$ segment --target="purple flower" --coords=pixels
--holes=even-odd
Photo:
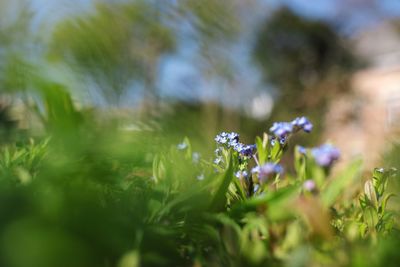
[[[307,149],[305,147],[301,146],[297,146],[297,149],[300,154],[305,155],[306,155],[307,151]]]
[[[234,143],[233,141],[229,147],[233,148],[235,151],[239,152],[244,148],[244,144],[240,143],[239,143],[235,141]]]
[[[228,141],[227,135],[229,135],[225,132],[221,132],[223,133],[218,134],[215,138],[214,140],[219,144],[223,145],[227,143]]]
[[[232,148],[236,151],[244,156],[250,157],[255,153],[256,147],[255,145],[243,145],[245,144],[239,142],[239,136],[237,133],[233,132],[230,133],[222,132],[215,137],[215,141],[220,145],[223,147],[228,148]],[[221,147],[220,147],[215,150],[216,157],[217,156],[219,156],[221,151]]]
[[[292,134],[298,132],[299,130],[303,130],[303,131],[308,133],[312,131],[313,126],[311,122],[305,117],[301,117],[296,117],[293,121],[289,122],[275,122],[270,129],[270,131],[273,135],[279,139],[279,141],[282,145],[286,143],[287,138]]]
[[[280,138],[282,138],[286,137],[291,134],[293,130],[293,126],[291,123],[285,122],[275,122],[270,129],[270,133],[271,132],[276,136]]]
[[[239,140],[239,134],[238,134],[234,132],[230,132],[232,133],[228,133],[227,136],[228,139],[234,141],[232,140],[236,140],[237,143]]]
[[[305,190],[311,192],[315,190],[316,189],[316,185],[314,181],[309,179],[310,180],[306,180],[303,184],[304,191]]]
[[[221,157],[217,157],[214,161],[214,164],[218,165],[222,162],[222,158]]]
[[[219,144],[222,145],[226,145],[229,147],[233,147],[237,144],[239,139],[239,135],[236,133],[232,132],[230,133],[222,132],[216,136],[214,140]]]
[[[243,171],[237,171],[235,174],[235,175],[238,179],[245,178],[248,176],[248,172],[245,170]]]
[[[340,155],[340,150],[330,144],[324,144],[319,147],[315,148],[312,149],[312,154],[317,164],[323,167],[330,167],[335,161],[339,159]]]
[[[256,150],[256,145],[246,145],[242,147],[240,151],[237,151],[242,155],[248,157],[252,157]]]
[[[297,131],[301,129],[305,132],[307,132],[308,133],[312,131],[313,127],[312,123],[305,117],[304,116],[302,117],[298,117],[296,118],[291,122],[295,129]]]
[[[278,138],[280,145],[284,146],[285,145],[288,138],[287,136],[285,137],[281,137],[275,138],[277,137],[271,137],[271,138],[270,142],[272,146],[274,146]]]
[[[277,174],[281,174],[283,171],[283,169],[281,165],[279,164],[271,163],[267,163],[261,166],[257,166],[252,169],[252,173],[257,173],[260,181],[263,182]]]

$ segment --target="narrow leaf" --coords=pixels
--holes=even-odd
[[[362,164],[361,160],[356,160],[350,164],[350,166],[339,174],[337,178],[331,181],[326,187],[321,194],[321,197],[323,205],[328,207],[332,205],[340,194],[356,180],[360,178],[361,170],[361,164]]]
[[[230,154],[229,159],[229,161],[227,170],[225,172],[222,177],[222,180],[219,187],[214,196],[211,202],[210,209],[213,210],[218,210],[224,207],[226,203],[226,195],[233,176],[233,170],[232,157]]]

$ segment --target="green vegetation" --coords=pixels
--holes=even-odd
[[[279,132],[276,127],[270,137],[256,138],[256,154],[244,154],[218,139],[220,161],[213,163],[211,159],[199,157],[187,138],[179,145],[169,143],[168,137],[156,132],[118,130],[105,123],[95,123],[82,114],[72,121],[70,114],[80,114],[66,108],[55,112],[48,108],[48,133],[37,139],[22,140],[1,145],[0,208],[1,226],[0,265],[12,267],[94,266],[299,266],[379,266],[395,262],[398,257],[395,249],[399,242],[397,214],[386,208],[392,199],[386,184],[393,178],[392,170],[376,169],[370,178],[361,176],[361,161],[357,160],[342,171],[332,176],[329,172],[335,158],[329,161],[320,161],[315,151],[298,147],[295,151],[294,172],[282,172],[281,168],[270,172],[261,168],[249,175],[245,171],[258,166],[262,168],[268,161],[278,164],[287,147],[289,140],[271,142],[271,136]],[[57,123],[53,123],[52,114],[59,114]],[[361,178],[367,178],[363,187]],[[234,143],[239,144],[238,139],[234,136]]]
[[[152,1],[97,1],[90,13],[79,12],[57,23],[50,32],[32,31],[34,12],[30,12],[29,1],[19,0],[11,23],[0,22],[0,267],[83,267],[206,266],[397,266],[400,258],[397,250],[400,246],[398,184],[398,154],[395,149],[388,166],[365,173],[360,158],[339,169],[334,166],[340,158],[340,151],[330,143],[307,149],[299,145],[317,145],[322,124],[322,114],[329,98],[346,91],[346,76],[354,67],[356,61],[331,26],[299,17],[288,10],[280,10],[260,27],[254,48],[246,47],[258,63],[267,84],[277,86],[279,90],[271,117],[261,122],[247,117],[238,109],[225,105],[221,99],[203,100],[191,103],[162,98],[160,80],[161,64],[166,57],[182,52],[183,45],[196,55],[192,59],[201,81],[217,81],[230,89],[220,95],[229,99],[234,90],[244,90],[233,63],[238,59],[226,49],[244,30],[243,1],[223,2],[218,0]],[[131,93],[138,93],[137,106],[125,111],[120,105]],[[297,116],[304,113],[311,118],[314,125],[305,117],[267,125],[266,121]],[[0,2],[0,14],[13,10],[12,1]],[[97,101],[79,96],[95,93],[101,100]],[[236,133],[218,132],[225,129],[239,131],[242,138]],[[199,81],[188,81],[190,89]]]

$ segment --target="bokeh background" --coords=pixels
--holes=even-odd
[[[1,131],[3,141],[28,131],[40,135],[43,131],[42,114],[46,108],[38,90],[46,81],[55,84],[72,95],[76,106],[84,113],[102,123],[111,123],[126,131],[159,131],[176,143],[189,136],[197,150],[205,154],[212,152],[214,134],[222,130],[239,132],[243,140],[250,142],[258,135],[267,130],[274,120],[288,121],[299,115],[309,116],[316,130],[309,136],[297,140],[305,146],[325,141],[333,141],[342,151],[342,163],[358,155],[364,156],[366,169],[386,163],[397,167],[400,161],[396,141],[400,127],[400,3],[396,0],[345,0],[331,1],[283,0],[234,0],[230,1],[208,0],[129,1],[63,0],[1,0],[0,5],[0,47]]]

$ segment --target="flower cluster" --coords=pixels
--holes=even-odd
[[[243,156],[248,157],[252,157],[256,151],[256,146],[254,145],[246,145],[242,143],[239,142],[239,134],[238,134],[234,132],[229,133],[225,132],[222,132],[215,137],[215,141],[220,145],[223,147],[227,148],[231,148],[239,153]],[[215,152],[216,152],[217,157],[219,157],[221,151],[219,147]]]
[[[256,151],[256,145],[252,144],[254,145],[246,145],[242,146],[238,152],[242,155],[248,157],[250,157],[254,155]]]
[[[293,120],[294,121],[288,122],[275,122],[270,129],[270,131],[273,135],[272,139],[270,140],[274,143],[277,138],[281,144],[284,144],[291,134],[295,133],[301,130],[302,130],[307,133],[311,132],[313,127],[312,123],[305,117],[298,117]]]
[[[225,132],[222,132],[215,137],[215,140],[218,144],[229,147],[233,147],[238,143],[239,139],[239,134],[233,132],[229,133]]]
[[[283,172],[283,167],[279,164],[269,162],[263,165],[254,167],[252,170],[252,173],[257,173],[259,178],[260,182],[264,183],[265,182],[270,178],[277,174],[282,174]]]
[[[270,132],[274,134],[275,136],[280,138],[284,138],[290,135],[293,131],[293,125],[289,122],[275,122],[270,129]]]
[[[311,152],[317,164],[323,167],[330,167],[335,161],[339,159],[340,155],[340,150],[330,144],[324,144],[320,146],[312,149]]]
[[[298,117],[291,122],[291,123],[293,126],[295,131],[302,130],[307,133],[309,133],[312,131],[313,127],[312,123],[305,117],[304,116],[302,117]]]

